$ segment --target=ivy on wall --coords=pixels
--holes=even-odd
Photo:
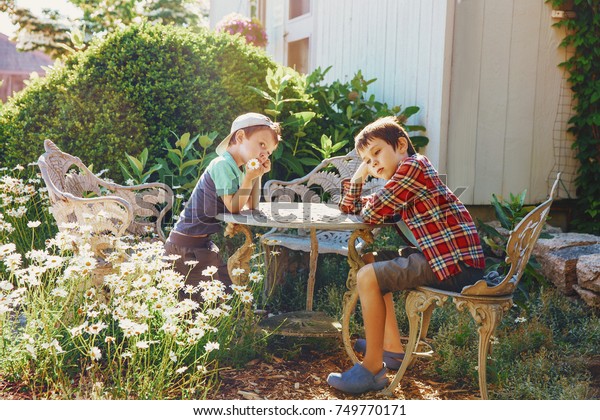
[[[579,231],[600,234],[600,0],[545,0],[551,3],[553,9],[567,11],[565,18],[556,23],[556,27],[565,28],[567,34],[561,43],[561,47],[572,47],[573,55],[561,64],[568,71],[575,104],[574,108],[575,114],[569,121],[569,131],[576,137],[573,146],[580,164],[576,180],[578,201],[577,210],[573,222],[575,229]]]

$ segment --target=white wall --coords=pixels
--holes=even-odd
[[[306,19],[311,42],[310,69],[332,67],[325,81],[348,80],[360,69],[366,79],[378,79],[369,89],[376,99],[392,105],[419,106],[422,110],[409,122],[425,125],[430,142],[425,152],[441,173],[447,173],[450,188],[469,187],[460,198],[467,204],[489,204],[491,193],[506,195],[528,189],[527,201],[533,203],[545,200],[556,171],[562,171],[566,187],[561,190],[560,197],[575,196],[573,182],[577,165],[569,148],[571,139],[565,134],[571,106],[571,96],[563,70],[556,66],[567,57],[559,45],[565,34],[552,27],[551,6],[542,0],[311,0],[311,19]],[[267,52],[278,62],[285,63],[285,34],[293,29],[286,19],[287,0],[265,0],[266,8]],[[247,0],[214,0],[215,10],[211,9],[211,22],[232,11],[241,11],[249,6]]]
[[[239,13],[246,16],[250,16],[250,9],[248,0],[210,0],[210,10],[209,14],[210,28],[214,28],[219,21],[225,16],[231,13]]]
[[[326,80],[350,80],[359,69],[366,79],[378,79],[370,86],[370,93],[374,94],[377,100],[393,105],[409,106],[416,105],[422,109],[410,122],[425,125],[430,142],[425,153],[441,171],[445,170],[446,121],[442,116],[447,94],[444,90],[444,55],[446,31],[447,0],[312,0],[315,9],[314,66],[324,68],[332,65]]]
[[[558,46],[565,34],[552,27],[551,6],[539,0],[459,0],[456,6],[455,34],[453,48],[449,134],[448,139],[448,182],[451,188],[469,186],[461,198],[467,204],[489,204],[492,193],[508,196],[528,189],[527,201],[531,203],[544,201],[557,171],[561,169],[568,191],[574,196],[572,178],[576,167],[565,131],[570,109],[570,93],[564,83],[565,73],[557,64],[565,60],[565,51]],[[560,192],[561,197],[569,196],[563,187]],[[565,163],[558,166],[559,159]]]

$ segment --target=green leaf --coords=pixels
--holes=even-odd
[[[276,160],[280,159],[284,152],[284,150],[287,144],[286,142],[283,142],[284,147],[278,147],[273,154],[273,159]]]
[[[181,165],[180,169],[182,170],[187,167],[190,166],[196,165],[202,162],[202,159],[193,159],[187,161]]]
[[[248,88],[262,97],[268,101],[273,102],[274,100],[274,98],[266,92],[251,86],[248,86]]]
[[[306,125],[307,124],[315,117],[316,113],[311,111],[305,111],[301,112],[298,112],[293,114],[295,118],[296,118],[300,121],[302,125]]]
[[[280,111],[269,109],[265,109],[264,112],[269,115],[272,116],[276,121],[276,119],[281,113]]]
[[[180,148],[181,149],[185,149],[187,146],[189,142],[190,136],[190,134],[191,133],[187,132],[183,134],[176,143],[176,146]]]
[[[492,204],[495,210],[496,216],[504,228],[509,230],[512,229],[511,223],[510,222],[495,194],[492,194],[493,200],[492,199]]]
[[[299,160],[303,165],[308,166],[310,167],[319,165],[321,162],[320,160],[313,158],[300,158]]]
[[[135,181],[135,178],[129,171],[124,164],[120,161],[118,163],[124,176],[125,180],[130,179],[134,179]]]
[[[177,149],[169,149],[169,154],[173,154],[177,156],[181,159],[183,158],[183,154],[182,154],[181,150]]]
[[[526,189],[520,193],[518,197],[518,201],[519,207],[523,207],[524,203],[525,203],[525,199],[527,191],[527,189]]]
[[[142,166],[145,166],[147,162],[148,156],[148,149],[146,148],[144,148],[140,155],[140,160],[142,164]]]
[[[344,140],[342,141],[337,143],[333,145],[331,149],[331,153],[334,153],[339,150],[348,143],[348,140]]]
[[[126,154],[127,159],[129,160],[130,164],[134,170],[135,170],[138,175],[141,175],[143,168],[143,166],[141,162],[136,158],[128,154]]]
[[[421,148],[426,146],[429,142],[429,141],[428,137],[424,136],[411,136],[411,141],[416,148]]]
[[[401,114],[402,115],[407,118],[419,112],[420,108],[421,107],[415,106],[409,106],[404,109]]]
[[[322,149],[326,150],[330,148],[332,145],[332,141],[330,137],[324,134],[323,134],[320,139]]]
[[[214,140],[212,139],[207,135],[201,135],[199,138],[199,143],[201,147],[205,149],[212,145]]]
[[[317,146],[311,143],[309,143],[309,145],[319,152],[324,155],[327,153],[324,149],[320,148]]]
[[[285,157],[282,157],[281,160],[291,171],[297,175],[301,176],[305,176],[304,169],[297,159],[289,159]]]
[[[350,105],[348,105],[346,109],[346,116],[348,120],[351,120],[352,118],[352,106]]]
[[[194,180],[193,182],[189,182],[184,184],[181,189],[186,190],[190,190],[194,188],[196,184],[196,183]]]
[[[157,163],[151,167],[147,173],[149,174],[154,173],[154,172],[159,170],[162,169],[162,165],[161,163]]]
[[[481,231],[487,235],[496,238],[503,238],[503,236],[493,227],[485,223],[480,221],[478,226]]]
[[[424,126],[420,125],[405,125],[405,129],[409,132],[422,131],[426,131],[426,129]]]

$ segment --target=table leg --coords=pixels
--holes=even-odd
[[[228,223],[225,230],[225,236],[232,237],[240,233],[245,235],[245,242],[237,251],[230,256],[227,262],[227,266],[230,277],[233,283],[237,285],[244,285],[247,283],[250,272],[250,267],[249,262],[253,252],[254,252],[254,245],[250,228],[245,225],[230,223]],[[244,269],[244,273],[239,276],[234,276],[232,273],[234,268],[240,268]]]
[[[307,292],[306,311],[312,311],[313,307],[314,287],[316,279],[316,272],[318,257],[318,241],[316,235],[316,228],[311,228],[310,236],[311,238],[311,246],[309,268],[309,275],[307,287]]]
[[[350,267],[347,279],[346,286],[348,290],[344,295],[343,300],[342,338],[345,349],[349,357],[354,364],[358,362],[356,355],[352,348],[350,341],[350,319],[358,301],[358,294],[356,286],[356,275],[359,269],[363,267],[364,263],[355,246],[355,243],[359,236],[368,245],[373,242],[373,236],[370,229],[360,229],[354,231],[349,238],[348,247],[348,262]]]

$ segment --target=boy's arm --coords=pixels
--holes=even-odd
[[[358,184],[354,184],[348,179],[344,179],[342,182],[342,198],[339,204],[339,208],[341,212],[352,214],[356,214],[360,212],[362,207],[362,203],[363,199],[361,198],[362,188],[363,187],[362,183]]]
[[[258,177],[253,180],[251,196],[248,201],[247,205],[249,209],[256,209],[259,204],[261,196],[262,180],[262,175],[270,171],[272,165],[270,159],[268,159],[263,162],[261,167],[262,171]]]
[[[397,171],[390,180],[386,183],[382,189],[367,197],[363,203],[360,215],[366,222],[375,224],[380,223],[389,218],[402,213],[404,206],[415,198],[419,192],[427,188],[425,184],[424,173],[419,164],[414,160],[405,160],[399,167]]]
[[[253,209],[257,208],[260,201],[261,184],[262,186],[261,179],[262,177],[258,176],[260,177],[254,179],[253,181],[251,194],[247,204],[248,209]]]
[[[362,207],[363,198],[361,198],[363,183],[368,173],[368,166],[363,162],[359,167],[350,180],[346,179],[342,180],[342,198],[339,204],[339,207],[342,212],[347,213],[355,214],[360,212]]]
[[[261,180],[262,175],[271,169],[271,164],[270,160],[266,160],[262,165],[255,169],[250,169],[246,168],[246,174],[243,179],[239,189],[232,195],[224,195],[222,198],[227,210],[231,213],[238,213],[245,207],[252,209],[257,207],[260,200]]]
[[[234,194],[230,195],[226,195],[222,196],[223,201],[226,207],[229,212],[234,214],[238,213],[247,205],[251,198],[252,192],[252,187],[253,179],[249,179],[246,175],[243,180],[238,190]]]
[[[254,169],[247,169],[239,188],[234,194],[221,196],[225,205],[225,206],[230,213],[239,213],[247,205],[250,209],[253,202],[253,194],[257,195],[260,190],[260,178],[265,171],[264,166]]]

